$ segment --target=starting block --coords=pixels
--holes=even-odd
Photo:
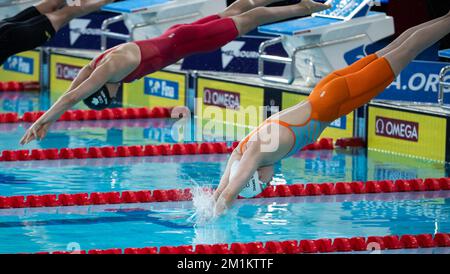
[[[394,34],[394,23],[393,18],[383,13],[370,11],[372,0],[330,0],[326,2],[332,5],[332,9],[313,14],[309,17],[261,26],[257,29],[262,33],[279,36],[261,44],[259,50],[258,74],[263,81],[290,84],[298,77],[302,78],[306,86],[312,86],[329,73],[333,71],[347,66],[346,55],[350,52],[362,48],[359,58],[365,55],[364,50],[366,46]],[[266,62],[286,64],[286,68],[283,76],[269,76],[264,74],[264,66]],[[289,57],[284,57],[266,54],[266,48],[281,43]]]

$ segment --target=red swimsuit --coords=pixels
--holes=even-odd
[[[160,36],[155,38],[133,42],[139,46],[141,54],[141,63],[133,72],[122,80],[127,83],[136,80],[176,62],[183,58],[193,54],[207,52],[215,50],[223,46],[238,37],[239,33],[234,22],[231,18],[222,18],[217,15],[213,15],[201,19],[193,23],[177,25],[173,26]],[[94,61],[94,68],[113,48],[98,56]]]

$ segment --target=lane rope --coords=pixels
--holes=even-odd
[[[96,249],[71,252],[65,251],[43,252],[38,252],[34,254],[290,254],[313,253],[348,252],[387,250],[414,249],[450,247],[450,233],[437,233],[433,236],[432,234],[406,235],[394,235],[344,238],[344,237],[331,239],[327,238],[312,240],[296,240],[257,242],[243,243],[239,242],[228,244],[215,244],[209,245],[205,244],[195,245],[170,246],[135,248],[128,248]]]
[[[68,110],[62,115],[58,121],[84,121],[107,120],[139,119],[158,118],[171,118],[171,108],[159,107],[149,108],[143,107],[141,108],[110,108],[99,111],[95,110]],[[25,112],[21,117],[16,113],[11,112],[5,113],[0,113],[0,123],[17,123],[21,122],[32,123],[39,119],[46,111],[36,111],[34,112]]]
[[[17,92],[36,91],[40,91],[40,83],[35,81],[24,81],[20,82],[18,81],[12,81],[4,82],[0,81],[0,92]]]
[[[230,153],[238,146],[239,142],[233,142],[229,147],[225,141],[214,143],[198,143],[149,145],[123,146],[113,147],[115,146],[80,148],[43,149],[21,150],[5,150],[1,152],[0,162],[29,161],[57,160],[74,159],[87,159],[137,157],[162,156],[183,155],[216,154],[225,154]],[[301,151],[322,150],[334,150],[333,138],[323,138],[312,144],[305,146]],[[336,145],[342,148],[355,147],[360,147],[364,142],[361,138],[346,138],[337,140]]]
[[[78,206],[116,204],[144,203],[161,202],[192,201],[192,190],[188,188],[185,189],[155,190],[125,191],[121,192],[95,192],[91,193],[57,194],[36,195],[0,197],[0,209],[23,208],[60,207],[71,206]],[[412,192],[445,191],[450,190],[450,178],[428,178],[424,180],[422,179],[398,180],[394,181],[390,180],[360,182],[347,182],[327,183],[313,184],[315,183],[270,186],[257,196],[249,199],[262,198],[315,196],[330,195],[369,194],[404,192]],[[213,189],[204,188],[207,191],[213,191]],[[240,196],[239,199],[245,199]]]

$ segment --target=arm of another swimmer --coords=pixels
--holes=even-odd
[[[230,179],[228,184],[222,192],[217,200],[216,205],[216,214],[219,215],[223,213],[226,209],[230,207],[239,194],[243,188],[249,181],[252,177],[259,166],[259,162],[262,155],[259,152],[258,146],[252,146],[246,150],[240,162],[239,167],[234,178]]]

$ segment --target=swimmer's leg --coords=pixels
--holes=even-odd
[[[404,42],[413,34],[417,31],[423,28],[431,25],[445,18],[445,16],[443,16],[430,21],[426,22],[408,29],[408,30],[404,31],[403,33],[387,46],[377,52],[378,57],[379,56],[384,56],[384,55],[398,47]]]
[[[216,20],[221,18],[225,18],[238,15],[257,7],[266,6],[277,2],[284,1],[282,0],[238,0],[225,9],[224,11],[218,14],[208,16],[188,24],[177,24],[169,28],[167,31],[172,31],[172,30],[181,26],[192,25],[199,25],[208,23]]]
[[[296,4],[287,6],[275,7],[258,7],[244,13],[230,17],[234,20],[241,36],[249,32],[259,26],[262,25],[295,17],[298,17],[312,14],[312,13],[328,9],[331,6],[310,0],[304,0],[300,3]]]
[[[308,98],[312,106],[311,118],[320,121],[329,122],[349,113],[355,109],[365,104],[375,97],[389,86],[395,78],[401,71],[407,65],[422,51],[437,42],[450,32],[450,11],[447,15],[431,24],[426,24],[416,30],[397,47],[383,55],[383,51],[377,52],[378,59],[372,62],[357,72],[348,74],[331,80],[321,89],[315,89]]]
[[[103,6],[109,3],[113,2],[113,0],[81,0],[81,6],[66,6],[60,9],[50,13],[46,14],[47,18],[49,19],[53,26],[56,32],[65,25],[71,20],[77,17],[81,17],[97,10]]]
[[[425,49],[431,46],[450,33],[450,11],[449,13],[436,22],[419,29],[415,32],[399,46],[393,50],[384,54],[383,50],[378,53],[380,57],[384,57],[388,61],[391,66],[393,71],[396,76],[414,59]]]
[[[326,122],[330,122],[349,113],[365,104],[385,89],[395,79],[394,74],[389,64],[385,58],[379,58],[357,72],[338,77],[327,84],[321,89],[316,89],[309,95],[308,99],[312,107],[311,118],[318,121]]]
[[[16,15],[5,19],[1,21],[5,22],[10,22],[8,23],[17,22],[23,22],[37,16],[55,11],[61,7],[65,4],[65,0],[43,0],[45,1],[41,1],[33,6],[27,8],[17,14]]]
[[[66,4],[66,0],[43,0],[34,6],[41,14],[45,14],[53,12],[61,8]]]
[[[238,15],[248,11],[257,7],[261,7],[269,5],[277,2],[284,1],[282,0],[238,0],[233,3],[222,12],[218,14],[205,17],[191,23],[187,24],[178,24],[171,27],[166,31],[172,30],[181,26],[192,25],[198,25],[208,23],[217,19],[230,17]]]
[[[277,2],[284,1],[282,0],[238,0],[233,3],[222,12],[219,14],[222,18],[234,16],[241,14],[250,10],[259,7],[263,7]]]
[[[377,59],[377,55],[373,54],[371,54],[357,61],[352,64],[351,65],[339,70],[337,70],[329,74],[320,81],[315,87],[315,89],[323,89],[323,87],[331,81],[341,76],[357,72],[358,71],[365,67]]]

